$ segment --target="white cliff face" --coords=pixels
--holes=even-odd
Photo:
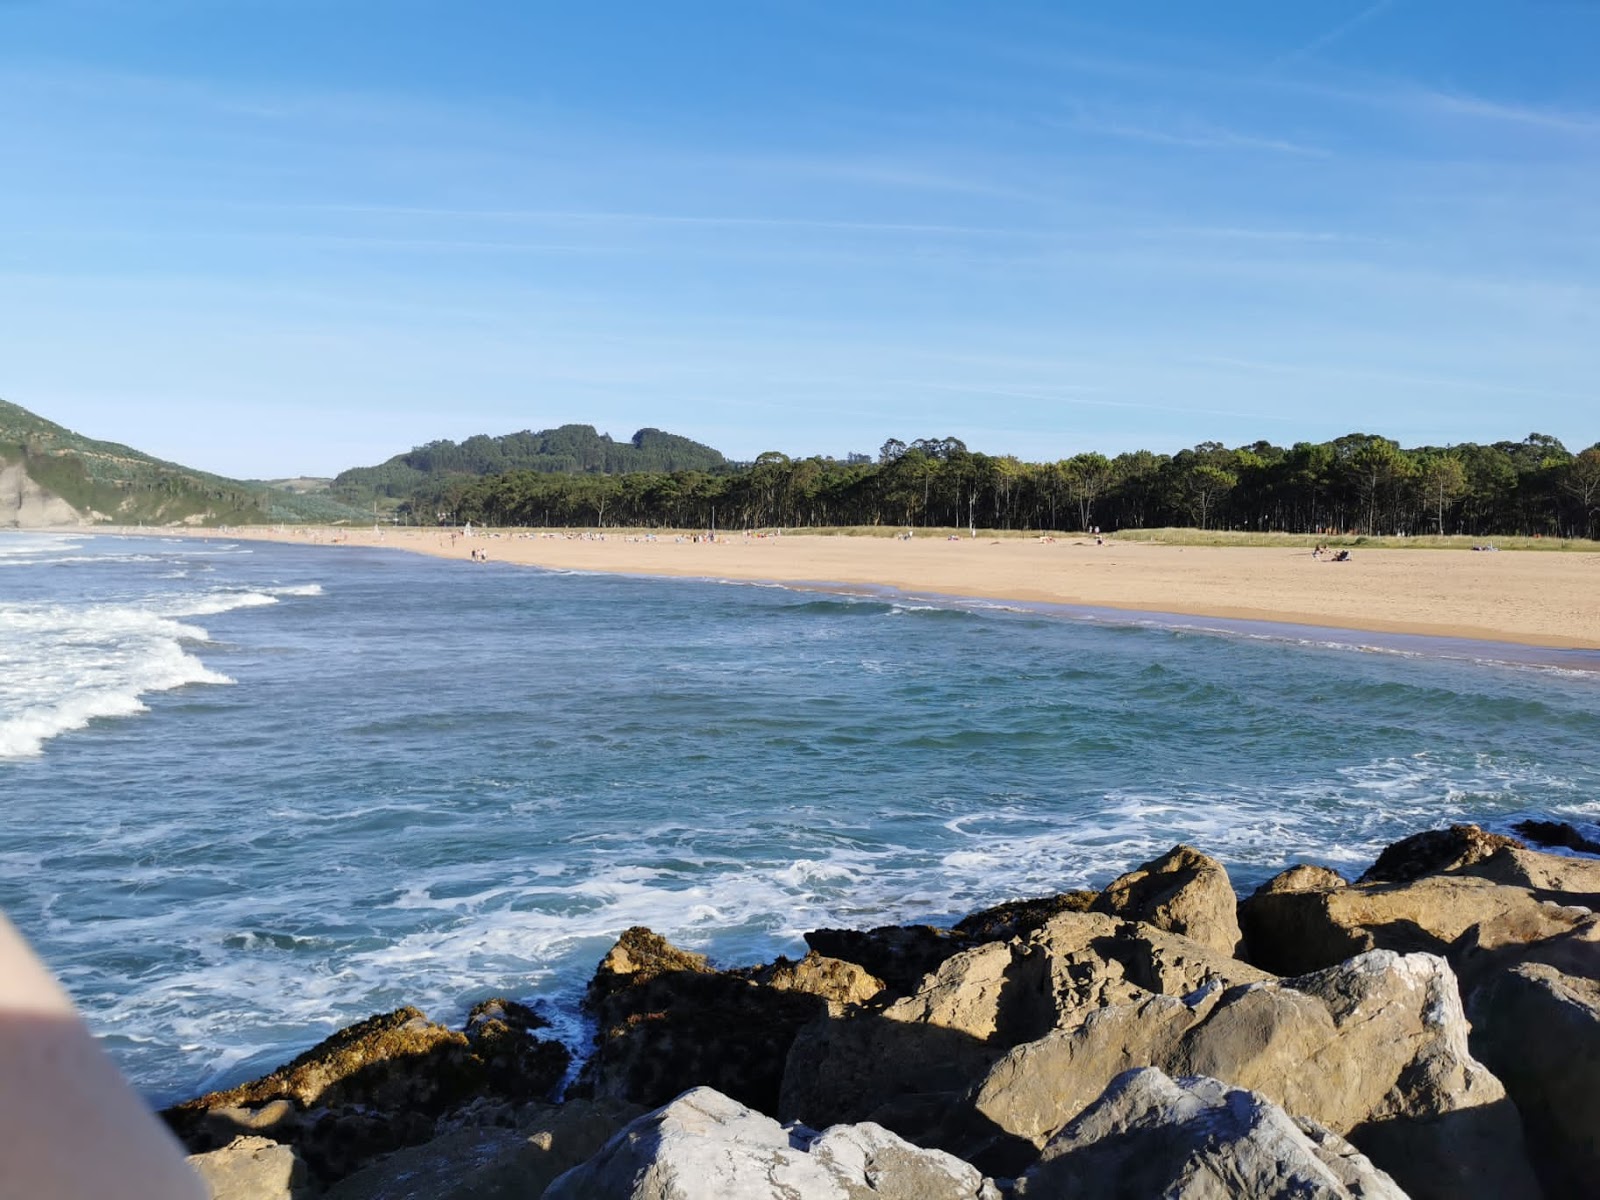
[[[32,480],[21,463],[0,464],[0,528],[29,529],[84,524],[84,516],[62,499],[45,490]]]

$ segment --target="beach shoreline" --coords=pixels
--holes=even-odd
[[[903,595],[1097,610],[1571,650],[1600,650],[1600,556],[1582,554],[1480,553],[1463,550],[1357,549],[1347,563],[1315,558],[1304,548],[1183,546],[1082,537],[1005,539],[787,534],[779,536],[622,533],[580,534],[564,531],[405,529],[377,530],[294,526],[229,529],[79,529],[61,532],[258,540],[290,544],[399,550],[472,563],[479,553],[492,563],[607,574],[775,583],[824,591],[886,588]]]

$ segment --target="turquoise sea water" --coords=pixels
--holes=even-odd
[[[1242,889],[1299,860],[1359,871],[1384,843],[1417,829],[1464,818],[1502,827],[1523,814],[1600,821],[1600,654],[1544,655],[1394,638],[1373,649],[1307,630],[1204,630],[1135,618],[696,581],[591,576],[459,563],[391,552],[241,543],[0,535],[0,905],[42,951],[135,1083],[162,1103],[259,1073],[348,1021],[407,1002],[450,1020],[490,993],[535,999],[576,1037],[575,999],[618,931],[641,922],[729,963],[799,952],[806,928],[949,918],[1002,899],[1097,884],[1183,840],[1221,857]]]

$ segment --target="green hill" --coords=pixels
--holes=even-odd
[[[459,443],[446,440],[430,442],[375,466],[348,470],[335,477],[330,490],[335,497],[356,504],[368,504],[373,497],[406,498],[433,491],[439,483],[450,477],[472,478],[524,471],[554,474],[621,474],[636,472],[715,471],[729,466],[723,455],[707,445],[653,428],[640,429],[629,441],[619,442],[587,425],[570,424],[537,432],[526,431],[495,437],[479,434]]]
[[[0,526],[82,523],[149,524],[237,524],[371,519],[369,515],[321,495],[300,495],[206,473],[151,457],[124,445],[87,438],[6,401],[0,401]]]

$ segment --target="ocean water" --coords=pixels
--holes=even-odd
[[[1500,648],[1177,621],[728,583],[583,575],[444,561],[392,552],[207,540],[0,534],[0,904],[58,973],[123,1069],[152,1100],[163,1103],[265,1071],[344,1023],[407,1002],[452,1021],[492,993],[532,999],[577,1039],[576,999],[599,957],[622,928],[641,922],[731,964],[802,952],[801,932],[821,925],[950,920],[990,902],[1098,884],[1184,840],[1222,858],[1243,890],[1293,862],[1316,861],[1357,873],[1388,840],[1458,819],[1502,827],[1525,814],[1600,821],[1600,654],[1520,654]]]

